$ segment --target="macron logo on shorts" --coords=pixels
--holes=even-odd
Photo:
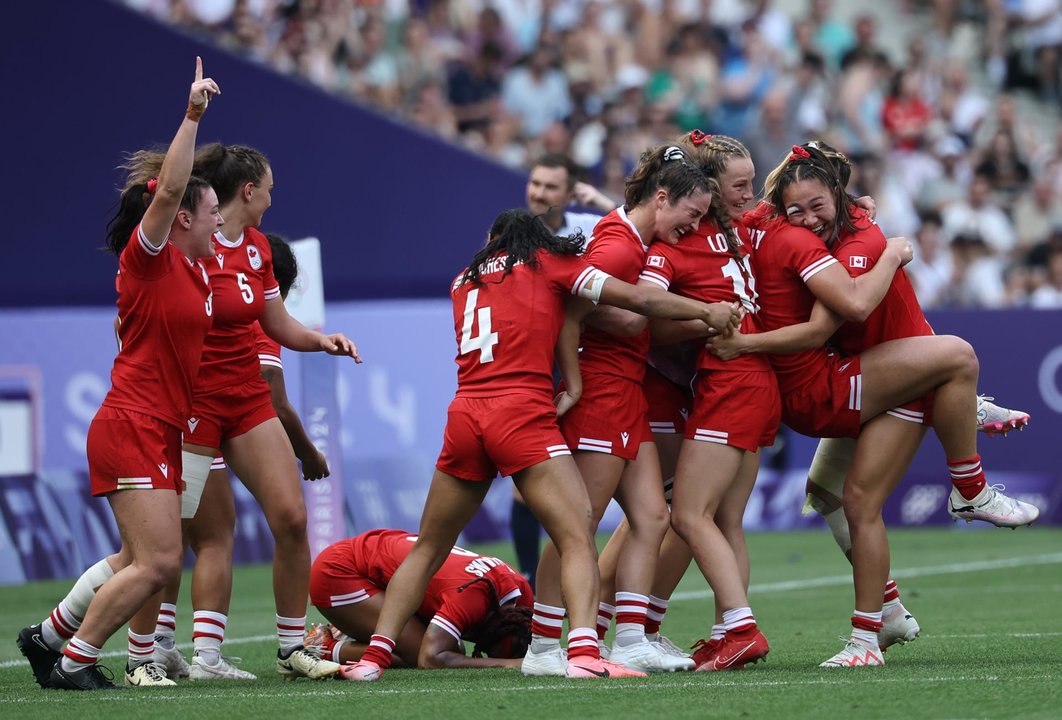
[[[629,437],[629,433],[625,432],[621,432],[621,437],[623,444],[624,447],[626,447],[628,443]]]
[[[158,466],[164,477],[168,477],[168,464],[164,463],[160,463]]]
[[[191,418],[187,421],[190,433],[194,433],[199,423],[199,418]]]

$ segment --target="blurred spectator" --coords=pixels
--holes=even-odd
[[[738,137],[744,136],[755,116],[756,107],[760,104],[775,81],[777,72],[773,65],[769,47],[764,42],[753,24],[745,24],[742,29],[740,46],[732,50],[724,61],[721,73],[721,97],[714,119],[718,133]]]
[[[1030,306],[1037,309],[1062,309],[1062,249],[1053,249],[1047,258],[1046,280],[1034,290],[1029,299]]]
[[[853,23],[855,40],[852,47],[841,55],[840,66],[842,70],[847,70],[854,64],[862,62],[875,62],[882,58],[887,58],[877,40],[877,20],[870,14],[860,14]]]
[[[980,308],[1001,307],[1007,304],[1007,288],[1003,280],[1004,263],[985,242],[985,238],[974,229],[955,236],[951,243],[955,270],[953,278],[953,304],[963,307],[976,307]]]
[[[944,209],[942,213],[945,236],[951,239],[953,245],[961,235],[968,241],[974,237],[992,252],[1004,255],[1011,252],[1017,246],[1017,239],[1012,225],[1006,213],[991,199],[991,184],[985,175],[975,174],[970,186],[967,199],[950,203]]]
[[[940,116],[947,125],[945,132],[951,133],[957,136],[967,144],[972,144],[979,127],[986,117],[990,108],[988,101],[979,93],[969,88],[966,68],[960,63],[952,62],[946,67],[939,105]]]
[[[708,47],[708,39],[700,25],[685,25],[667,49],[667,62],[652,74],[645,89],[645,98],[648,103],[662,107],[682,131],[712,126],[711,112],[719,92],[719,67],[715,56]]]
[[[791,151],[792,146],[810,139],[797,134],[790,120],[788,101],[781,88],[768,93],[760,106],[758,118],[751,124],[749,132],[745,135],[746,141],[761,187],[770,170],[776,167]]]
[[[808,18],[812,22],[814,29],[814,36],[816,44],[832,67],[840,67],[841,59],[855,44],[855,36],[849,26],[831,17],[833,0],[810,0],[810,5]]]
[[[921,211],[940,211],[947,205],[965,197],[973,173],[966,159],[967,150],[962,140],[953,135],[945,135],[934,143],[933,152],[938,164],[936,171],[924,182],[919,193],[915,194],[916,202]]]
[[[923,145],[932,116],[932,111],[919,92],[917,74],[901,68],[893,74],[892,83],[883,107],[883,125],[893,148],[912,151],[920,149]]]
[[[494,43],[488,41],[479,46],[478,51],[468,64],[460,64],[449,77],[449,101],[453,105],[456,118],[458,132],[463,134],[472,130],[483,131],[498,116],[501,90],[501,84],[496,69],[502,56],[502,50]]]
[[[1060,99],[1060,64],[1062,60],[1062,0],[1012,0],[1005,4],[1017,26],[1021,29],[1022,36],[1019,47],[1018,63],[1024,63],[1029,72],[1035,79],[1035,83],[1042,99],[1057,105]]]
[[[877,210],[876,220],[887,236],[904,236],[909,238],[914,236],[919,226],[919,218],[902,179],[897,173],[887,169],[881,158],[875,155],[866,155],[852,158],[854,171],[850,185],[856,195],[868,195],[874,198]]]
[[[835,144],[843,151],[853,155],[884,151],[885,141],[882,120],[886,78],[890,72],[888,62],[884,55],[857,53],[852,60],[845,65],[836,94],[837,114],[833,130],[836,134]]]
[[[532,137],[540,134],[555,121],[565,119],[572,111],[567,81],[562,72],[554,66],[555,52],[551,46],[539,46],[532,51],[523,65],[515,67],[505,78],[502,85],[502,99],[506,109],[520,120],[520,130],[525,137]]]
[[[1013,221],[1018,239],[1019,246],[1026,248],[1046,242],[1050,238],[1053,228],[1062,227],[1062,198],[1049,177],[1043,177],[1036,182],[1015,201],[1012,212]]]
[[[904,268],[915,289],[916,295],[922,307],[929,308],[946,304],[950,290],[954,272],[951,250],[942,233],[942,221],[938,213],[930,212],[923,216],[921,225],[914,237],[915,256],[913,261]]]
[[[1029,166],[1021,156],[1010,134],[1005,131],[998,131],[987,148],[981,162],[975,168],[976,173],[984,176],[988,179],[997,198],[1003,204],[1010,205],[1019,194],[1024,191],[1030,180],[1031,175]]]

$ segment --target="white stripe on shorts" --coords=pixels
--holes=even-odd
[[[606,441],[580,437],[578,444],[576,449],[590,451],[605,453],[611,453],[613,444],[611,441]]]
[[[350,604],[354,604],[369,599],[369,594],[363,588],[351,593],[330,596],[330,603],[332,607],[337,607]]]
[[[667,422],[661,421],[659,422],[650,422],[649,425],[652,433],[667,434],[675,434],[677,431],[674,422]]]
[[[857,411],[861,411],[861,374],[858,374],[850,378],[850,393],[848,409]]]
[[[696,428],[694,439],[702,441],[711,442],[719,444],[727,444],[728,440],[728,432]]]
[[[886,411],[886,414],[890,415],[899,419],[918,424],[924,424],[924,413],[898,407]]]

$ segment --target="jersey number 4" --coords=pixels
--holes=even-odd
[[[467,297],[463,319],[460,349],[462,355],[478,350],[480,354],[479,364],[488,363],[494,361],[493,346],[498,343],[498,333],[492,332],[491,315],[491,308],[487,306],[476,309],[479,290],[475,289],[470,291]],[[477,318],[479,335],[473,335],[473,326]]]

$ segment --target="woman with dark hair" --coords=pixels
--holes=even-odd
[[[212,256],[212,235],[223,223],[216,194],[207,182],[191,175],[198,124],[218,86],[211,78],[204,78],[199,57],[184,119],[164,156],[158,176],[145,183],[130,182],[122,194],[118,211],[108,227],[108,247],[119,257],[118,296],[118,352],[111,375],[112,387],[89,427],[87,446],[92,494],[108,498],[122,538],[122,552],[93,566],[99,577],[74,586],[82,600],[88,600],[86,613],[72,608],[64,601],[42,625],[24,629],[17,640],[42,688],[96,691],[115,687],[97,665],[103,644],[153,595],[180,573],[181,433],[192,406],[192,384],[198,370],[204,341],[212,322],[212,293],[200,258]],[[149,663],[127,670],[126,681],[138,685],[152,669]],[[55,655],[64,638],[68,641],[60,659]]]
[[[204,346],[201,371],[195,382],[193,409],[186,425],[183,456],[186,491],[182,504],[182,518],[195,517],[213,460],[219,452],[261,505],[275,539],[273,580],[278,644],[277,672],[285,677],[325,678],[334,674],[339,667],[315,657],[302,648],[310,561],[305,508],[295,453],[273,406],[269,384],[262,376],[255,338],[255,326],[283,347],[304,352],[322,351],[360,361],[355,344],[341,334],[328,335],[306,328],[287,313],[274,272],[271,246],[258,227],[271,202],[273,175],[267,156],[253,148],[215,143],[202,147],[195,156],[195,170],[214,185],[231,233],[215,233],[215,255],[205,263],[215,299],[215,322]],[[174,648],[157,649],[169,672],[188,673],[187,665]],[[227,617],[219,608],[210,610],[202,628],[223,637]],[[173,625],[172,602],[177,593],[171,588],[157,626],[162,636]],[[140,173],[149,174],[158,157],[141,157]],[[213,573],[229,573],[228,568],[212,564]]]
[[[848,169],[846,157],[819,143],[797,146],[768,177],[765,189],[768,202],[745,216],[751,228],[762,326],[771,332],[714,340],[716,351],[726,358],[749,352],[768,352],[782,391],[784,423],[811,437],[859,437],[843,490],[843,508],[851,533],[851,556],[856,592],[852,637],[838,654],[823,663],[826,668],[884,664],[877,639],[882,627],[883,590],[888,582],[889,549],[881,511],[886,499],[899,481],[926,431],[928,413],[946,454],[954,488],[948,506],[953,517],[1015,527],[1030,524],[1039,514],[1035,507],[1008,497],[987,483],[976,444],[978,362],[972,348],[959,337],[933,335],[901,267],[911,256],[905,239],[886,239],[845,192]],[[830,337],[839,353],[822,348]]]
[[[194,650],[191,664],[186,663],[174,643],[176,606],[179,582],[168,587],[155,626],[155,655],[164,666],[169,677],[189,677],[193,680],[254,680],[256,676],[238,667],[221,654],[227,624],[232,583],[232,564],[235,524],[235,507],[226,462],[219,454],[213,461],[198,510],[193,518],[186,521],[186,540],[196,555],[196,563],[192,578],[193,633],[192,638]],[[314,480],[329,476],[327,459],[312,443],[286,393],[280,345],[254,323],[254,339],[261,374],[269,385],[272,405],[301,464],[304,479]],[[282,300],[286,298],[298,275],[298,264],[293,250],[281,236],[268,232],[267,237],[272,252],[273,269]]]
[[[649,342],[648,330],[623,335],[612,332],[608,314],[595,312],[588,316],[581,336],[580,371],[583,376],[582,399],[561,419],[560,428],[582,476],[591,502],[595,530],[612,498],[616,498],[632,528],[617,564],[615,588],[616,636],[610,659],[640,672],[664,672],[693,669],[692,660],[668,653],[647,639],[645,631],[654,566],[669,522],[663,493],[659,458],[653,441],[643,383]],[[624,281],[635,283],[645,264],[646,253],[654,242],[673,244],[695,227],[709,208],[712,196],[708,179],[677,145],[663,145],[646,151],[625,186],[625,205],[607,214],[596,226],[584,257],[590,264]],[[530,675],[561,675],[564,669],[558,618],[564,613],[557,549],[548,542],[539,564],[532,646],[525,658],[523,673]],[[599,324],[598,316],[604,314],[606,325]]]
[[[518,668],[530,640],[531,609],[534,598],[529,582],[518,571],[496,558],[454,547],[426,586],[424,601],[396,638],[395,658],[407,667],[434,668],[491,667]],[[308,644],[316,637],[331,660],[338,663],[359,661],[368,646],[386,596],[391,577],[412,548],[417,536],[401,530],[378,529],[338,542],[321,551],[311,567],[310,601],[332,625],[316,628]],[[475,645],[472,657],[465,656],[463,642],[467,640]]]
[[[578,355],[578,315],[565,316],[565,298],[572,294],[590,301],[618,305],[647,315],[702,320],[724,333],[739,322],[739,311],[723,303],[707,305],[666,293],[628,285],[594,268],[579,256],[583,237],[554,238],[541,221],[524,210],[508,210],[498,216],[490,230],[487,243],[451,285],[458,353],[458,390],[449,410],[443,446],[431,484],[415,545],[393,576],[368,648],[359,663],[344,667],[342,674],[350,680],[375,681],[389,668],[398,637],[422,601],[428,582],[449,555],[458,535],[476,512],[498,471],[511,477],[557,547],[561,564],[561,582],[570,620],[568,658],[563,673],[570,677],[589,678],[642,676],[600,659],[595,628],[598,581],[590,499],[557,425],[557,415],[579,399],[582,389]],[[552,371],[555,345],[566,388],[553,407]]]

